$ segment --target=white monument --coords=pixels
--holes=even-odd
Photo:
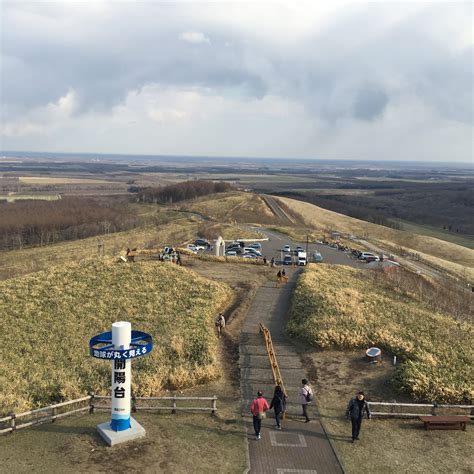
[[[216,241],[215,246],[215,255],[218,256],[224,256],[225,254],[225,243],[224,239],[220,236],[219,236]]]
[[[112,374],[111,383],[112,387],[111,402],[111,421],[97,425],[97,430],[102,437],[110,446],[142,437],[146,434],[144,428],[130,416],[131,406],[131,359],[147,354],[152,351],[152,340],[150,335],[139,331],[131,331],[131,323],[122,321],[112,323],[112,332],[103,333],[92,338],[89,343],[91,356],[98,358],[111,360],[112,366]]]

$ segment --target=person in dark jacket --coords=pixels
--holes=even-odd
[[[352,398],[349,403],[346,412],[346,416],[351,419],[352,425],[352,442],[359,440],[359,436],[361,425],[362,419],[365,411],[369,420],[371,416],[370,411],[367,403],[365,399],[364,392],[361,391],[357,393],[356,397]]]
[[[270,404],[270,409],[273,408],[274,410],[276,424],[275,428],[278,430],[281,430],[281,418],[286,408],[286,398],[280,385],[276,385],[273,398]]]

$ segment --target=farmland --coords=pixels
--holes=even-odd
[[[432,311],[410,293],[391,290],[365,277],[362,272],[346,267],[335,267],[328,265],[315,266],[311,265],[300,279],[295,291],[288,330],[292,336],[299,337],[318,348],[362,349],[376,345],[390,354],[396,355],[404,361],[400,366],[394,379],[395,384],[414,399],[453,403],[468,402],[473,399],[474,365],[474,354],[471,342],[474,335],[474,328],[471,323],[457,321],[448,314]]]
[[[102,261],[86,260],[79,264],[71,264],[0,283],[1,303],[0,333],[8,336],[14,343],[15,350],[4,344],[0,348],[1,367],[0,378],[1,392],[0,411],[20,410],[78,397],[89,391],[106,394],[108,390],[110,367],[106,363],[88,358],[87,341],[94,334],[109,330],[112,323],[119,318],[128,320],[135,327],[150,333],[160,342],[150,356],[137,361],[133,389],[145,397],[167,389],[178,389],[213,380],[220,375],[221,369],[217,354],[217,341],[214,334],[213,322],[216,312],[224,307],[231,298],[231,291],[225,284],[209,281],[188,270],[156,262],[144,262],[133,265],[119,264],[109,258]]]

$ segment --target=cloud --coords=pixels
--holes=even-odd
[[[180,35],[180,39],[187,42],[194,44],[200,44],[205,43],[210,44],[210,39],[203,34],[204,33],[193,31],[186,31],[188,32],[184,32]]]
[[[43,149],[60,146],[71,150],[97,146],[100,150],[159,153],[245,154],[266,156],[339,157],[374,156],[362,143],[374,132],[388,144],[401,143],[400,129],[411,137],[412,155],[420,159],[442,159],[448,137],[457,140],[453,159],[468,161],[472,156],[473,81],[472,72],[473,50],[471,34],[472,6],[466,3],[417,3],[306,2],[269,4],[265,2],[234,3],[140,3],[95,1],[78,4],[74,2],[6,2],[3,7],[1,52],[2,70],[1,99],[3,130],[2,148]],[[131,121],[137,121],[128,143],[122,139]],[[376,156],[396,156],[395,150]],[[144,137],[145,131],[160,139]]]

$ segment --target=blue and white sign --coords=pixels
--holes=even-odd
[[[153,347],[152,338],[149,334],[139,331],[132,331],[130,322],[117,322],[112,324],[112,331],[100,334],[90,339],[89,344],[90,355],[96,358],[110,360],[112,363],[112,401],[111,428],[115,431],[123,431],[131,428],[131,420],[130,416],[131,406],[131,359],[145,355],[151,352]]]
[[[125,350],[117,350],[112,342],[112,332],[106,332],[98,335],[91,338],[89,343],[90,355],[96,358],[112,360],[119,359],[131,359],[145,355],[152,351],[153,345],[151,335],[141,331],[131,331],[130,348]]]

